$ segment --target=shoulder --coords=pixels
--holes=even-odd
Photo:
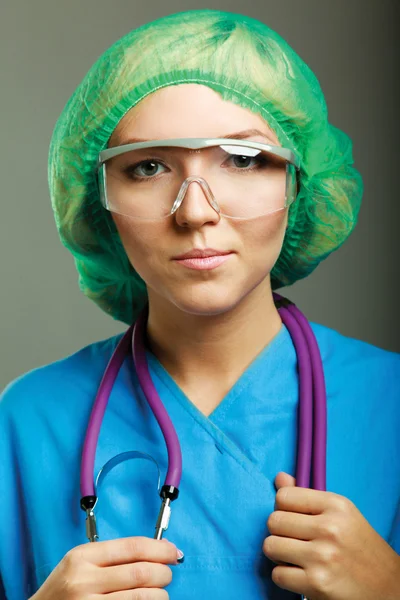
[[[49,398],[56,400],[71,395],[80,396],[86,392],[93,393],[93,387],[97,388],[107,364],[112,354],[123,334],[118,334],[109,338],[91,343],[63,358],[24,373],[13,380],[7,385],[0,396],[0,418],[13,413],[22,415],[25,408],[39,405]]]
[[[400,353],[390,351],[362,340],[350,337],[324,325],[310,322],[311,327],[318,343],[324,368],[331,376],[339,380],[345,378],[347,382],[362,385],[384,388],[392,390],[400,398]]]
[[[334,329],[319,323],[310,322],[310,325],[325,357],[329,358],[339,351],[348,357],[353,356],[354,358],[359,357],[366,359],[374,359],[384,361],[393,361],[398,364],[400,360],[400,353],[394,352],[357,338],[350,337]]]

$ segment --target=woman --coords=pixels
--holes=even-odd
[[[4,598],[18,600],[31,596],[38,600],[106,597],[112,600],[139,598],[297,598],[344,600],[396,598],[399,582],[399,446],[399,355],[342,335],[322,325],[311,323],[322,358],[328,396],[327,491],[295,486],[297,408],[299,400],[297,358],[291,335],[280,317],[272,291],[305,277],[348,238],[356,223],[362,194],[362,180],[353,166],[350,138],[328,123],[325,101],[315,76],[283,39],[262,23],[242,15],[211,10],[197,10],[170,15],[136,29],[114,44],[93,66],[67,104],[54,130],[49,159],[49,189],[61,240],[74,255],[82,291],[112,317],[131,326],[148,302],[145,345],[150,375],[177,432],[183,455],[183,477],[167,533],[171,542],[152,539],[159,506],[155,471],[146,460],[127,460],[116,465],[105,477],[96,511],[99,540],[96,544],[86,543],[85,518],[78,501],[82,449],[93,402],[106,367],[122,335],[94,343],[63,359],[25,374],[7,387],[0,406],[2,472],[0,477],[1,529],[0,570]],[[163,475],[168,465],[163,436],[141,389],[134,364],[128,356],[117,377],[101,427],[93,476],[114,456],[133,449],[155,458]],[[225,138],[232,141],[210,147],[154,146],[155,140]],[[154,142],[150,153],[139,146],[141,140]],[[178,564],[178,547],[185,552],[185,562]],[[258,144],[262,154],[247,153]],[[103,151],[119,148],[114,157]]]

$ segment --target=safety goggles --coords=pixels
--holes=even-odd
[[[103,150],[98,155],[98,180],[101,204],[111,212],[142,220],[160,220],[172,215],[180,208],[190,184],[194,182],[200,185],[210,206],[219,214],[232,219],[250,219],[280,211],[290,206],[297,196],[299,183],[300,160],[292,150],[254,141],[223,138],[185,138],[157,140],[128,144]]]

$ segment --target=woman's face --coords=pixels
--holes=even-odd
[[[214,315],[229,311],[261,285],[270,290],[270,273],[281,251],[287,222],[287,209],[250,220],[234,220],[218,215],[208,202],[201,186],[194,181],[189,186],[182,204],[173,215],[158,221],[146,221],[111,213],[131,264],[147,285],[150,305],[154,299],[159,304],[171,303],[182,311],[193,314]],[[224,100],[213,89],[197,84],[181,84],[161,89],[146,97],[124,116],[111,136],[109,147],[121,145],[133,137],[145,140],[194,137],[217,138],[233,133],[256,128],[267,136],[251,135],[248,140],[280,145],[275,135],[261,117],[250,111]],[[194,270],[173,259],[196,248],[209,248],[232,253],[224,263],[211,270]],[[196,170],[189,175],[203,175]]]

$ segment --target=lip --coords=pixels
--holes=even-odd
[[[230,250],[226,251],[222,251],[210,248],[198,249],[195,248],[184,254],[177,256],[173,257],[173,260],[182,260],[195,258],[199,259],[200,258],[207,258],[215,256],[221,256],[228,255],[232,253]]]
[[[225,254],[214,255],[207,257],[187,258],[185,259],[175,260],[175,264],[176,263],[190,269],[199,270],[211,270],[215,269],[230,259],[233,255],[233,253],[229,253]]]

